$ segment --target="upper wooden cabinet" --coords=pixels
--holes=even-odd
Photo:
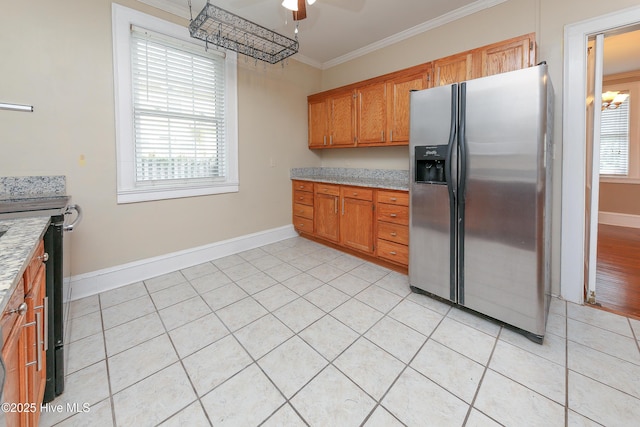
[[[434,61],[434,86],[440,86],[511,71],[525,68],[535,65],[536,51],[534,34],[527,34],[459,54],[454,55]]]
[[[357,108],[356,112],[357,128],[357,136],[359,144],[383,143],[386,139],[387,125],[387,87],[385,82],[380,82],[365,86],[356,90],[356,96]]]
[[[484,47],[480,49],[481,67],[481,76],[488,76],[525,68],[535,65],[536,53],[535,34],[529,34],[524,36],[519,37]]]
[[[355,122],[354,99],[354,94],[353,90],[345,90],[333,94],[328,97],[319,97],[309,98],[308,104],[309,136],[309,148],[328,148],[334,146],[354,146],[356,142],[354,126]]]
[[[473,54],[469,52],[455,55],[434,61],[434,74],[435,78],[434,82],[434,86],[440,86],[459,82],[472,79],[473,77]]]
[[[536,57],[535,33],[531,33],[440,59],[403,70],[313,95],[308,96],[309,132],[308,144],[310,149],[367,146],[408,145],[409,135],[409,121],[410,91],[445,85],[529,67],[535,65]]]
[[[387,113],[388,141],[389,145],[404,145],[408,144],[409,138],[409,119],[410,95],[411,91],[427,89],[431,73],[430,66],[427,72],[402,74],[387,82]]]
[[[356,137],[354,127],[355,117],[354,112],[353,91],[349,90],[333,96],[329,98],[330,113],[329,132],[329,146],[354,146],[356,142]]]
[[[366,146],[407,145],[409,125],[409,91],[427,88],[431,73],[431,62],[399,72],[393,73],[348,86],[308,96],[309,130],[309,148],[326,148]]]
[[[327,145],[329,120],[329,108],[327,100],[323,99],[316,99],[308,102],[308,139],[310,148],[319,148]]]

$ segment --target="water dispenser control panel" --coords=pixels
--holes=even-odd
[[[447,153],[447,145],[436,145],[434,146],[415,146],[415,181],[418,182],[438,184],[446,184],[445,166]]]

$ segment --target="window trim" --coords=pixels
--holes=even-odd
[[[238,155],[237,69],[237,54],[233,52],[226,52],[225,77],[226,93],[225,129],[228,167],[228,173],[225,181],[218,183],[179,185],[157,185],[143,188],[135,187],[135,167],[132,89],[131,80],[130,30],[132,24],[196,45],[204,45],[190,37],[187,28],[114,3],[112,9],[115,117],[117,187],[117,204],[130,203],[235,192],[239,192]]]

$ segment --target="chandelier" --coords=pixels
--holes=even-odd
[[[607,109],[616,109],[629,97],[629,93],[621,93],[618,91],[607,91],[602,94],[602,103],[601,110],[603,111]]]

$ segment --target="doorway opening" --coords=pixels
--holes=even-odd
[[[591,275],[591,271],[595,272],[595,261],[591,266],[585,265],[585,260],[589,259],[591,239],[586,235],[590,225],[585,214],[587,201],[585,189],[587,181],[587,146],[586,142],[587,114],[584,103],[587,98],[587,43],[590,36],[602,33],[607,33],[615,29],[627,29],[640,23],[640,6],[635,6],[565,26],[564,41],[563,99],[562,116],[562,194],[560,270],[560,294],[565,300],[580,304],[585,302],[584,282],[587,276]]]
[[[586,265],[589,271],[585,276],[585,301],[603,309],[640,318],[640,26],[635,25],[609,31],[590,37],[590,56],[594,48],[603,50],[588,61],[588,67],[594,67],[594,72],[587,72],[587,77],[597,79],[592,83],[588,81],[588,97],[594,87],[592,106],[587,108],[587,115],[594,114],[593,120],[587,119],[587,137],[586,222],[590,228],[585,232],[588,241]]]

